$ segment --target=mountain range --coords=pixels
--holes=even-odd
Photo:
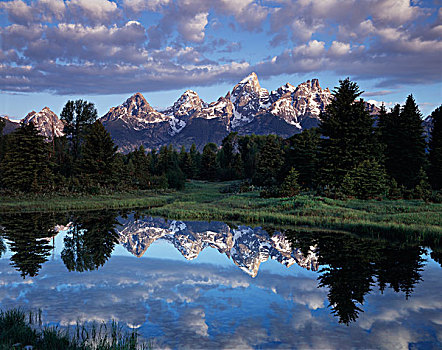
[[[320,120],[320,114],[333,99],[331,91],[327,88],[323,89],[320,85],[318,79],[312,79],[295,86],[288,83],[271,92],[261,86],[256,73],[251,73],[216,101],[209,103],[202,100],[195,91],[189,90],[185,91],[173,105],[163,110],[155,110],[140,92],[135,93],[120,105],[111,108],[100,120],[112,136],[119,150],[126,153],[142,145],[147,149],[157,148],[171,144],[177,147],[184,146],[188,149],[194,142],[200,151],[209,142],[220,144],[223,138],[231,132],[238,132],[239,135],[254,134],[260,135],[275,134],[286,137],[318,125]],[[46,106],[41,112],[32,111],[21,121],[26,123],[33,122],[47,139],[63,135],[63,122]],[[372,114],[376,114],[380,111],[376,106],[366,103],[367,110]],[[4,132],[9,132],[19,124],[9,122]]]

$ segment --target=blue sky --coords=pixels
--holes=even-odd
[[[442,12],[440,0],[199,0],[40,0],[36,1],[10,0],[0,2],[0,113],[20,119],[32,110],[40,110],[47,105],[58,115],[67,100],[81,98],[95,103],[100,116],[136,92],[141,91],[152,106],[160,108],[170,105],[187,89],[194,89],[208,103],[230,90],[234,84],[253,71],[257,73],[262,86],[270,90],[289,82],[295,85],[312,78],[318,78],[322,87],[334,88],[342,78],[349,76],[366,92],[364,99],[387,103],[387,107],[404,102],[409,93],[414,95],[425,116],[442,103]]]

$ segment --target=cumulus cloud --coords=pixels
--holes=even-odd
[[[425,7],[427,3],[404,0],[285,0],[269,1],[247,0],[95,0],[44,0],[36,1],[11,0],[0,2],[0,10],[10,21],[0,29],[3,70],[0,77],[2,91],[49,91],[59,93],[110,93],[172,89],[194,85],[210,85],[225,81],[234,82],[253,69],[266,78],[277,75],[327,71],[357,79],[374,79],[387,89],[404,84],[431,84],[439,81],[440,57],[442,53],[442,11]],[[256,40],[259,49],[251,56],[240,56],[250,45],[250,40]],[[239,35],[227,37],[220,30],[230,28]],[[109,84],[111,78],[120,79],[121,85]],[[210,43],[222,40],[226,41],[214,47]],[[222,53],[234,53],[226,57],[220,57]]]
[[[178,26],[178,29],[185,39],[189,41],[196,42],[201,42],[204,40],[205,32],[204,33],[205,28],[208,23],[208,12],[203,12],[195,14],[195,16],[185,21],[181,21]]]
[[[111,1],[105,0],[96,0],[92,1],[88,0],[69,0],[67,3],[71,11],[75,14],[80,17],[84,17],[88,18],[91,22],[96,23],[109,22],[116,19],[114,18],[119,15],[119,10],[116,3]]]

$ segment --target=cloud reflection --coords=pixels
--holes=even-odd
[[[429,264],[423,272],[424,282],[418,285],[412,296],[406,301],[403,293],[396,293],[388,288],[382,295],[375,291],[367,297],[365,312],[361,314],[359,322],[346,326],[341,324],[328,312],[327,289],[317,289],[316,273],[305,276],[282,276],[263,271],[254,279],[235,268],[222,268],[212,265],[181,262],[159,259],[137,259],[115,256],[99,270],[81,273],[67,271],[60,258],[43,265],[40,275],[31,280],[24,280],[10,267],[5,259],[0,260],[0,307],[7,308],[20,306],[29,309],[43,309],[44,322],[72,325],[78,321],[107,321],[112,318],[131,327],[136,327],[144,338],[154,338],[155,344],[163,348],[317,348],[340,349],[353,347],[376,348],[408,347],[412,344],[440,344],[442,331],[442,304],[440,270],[435,264]]]

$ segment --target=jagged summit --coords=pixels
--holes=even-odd
[[[306,81],[296,86],[288,82],[277,89],[270,92],[261,86],[257,74],[252,72],[237,83],[232,89],[212,103],[205,103],[194,90],[185,90],[173,105],[162,111],[157,111],[151,107],[141,93],[136,93],[125,101],[122,105],[112,108],[101,120],[112,135],[117,144],[125,151],[143,145],[146,149],[157,148],[164,145],[173,144],[178,147],[183,145],[188,148],[194,143],[201,150],[207,142],[220,143],[229,132],[237,132],[241,135],[253,133],[259,135],[274,133],[286,138],[301,131],[318,125],[320,120],[320,114],[333,99],[332,94],[328,88],[323,89],[317,78]],[[367,104],[367,109],[374,114],[376,109]]]
[[[64,135],[63,131],[64,125],[62,121],[58,117],[50,108],[46,106],[40,112],[30,111],[22,121],[24,124],[33,123],[40,132],[47,140],[51,140],[55,137],[59,137]]]

